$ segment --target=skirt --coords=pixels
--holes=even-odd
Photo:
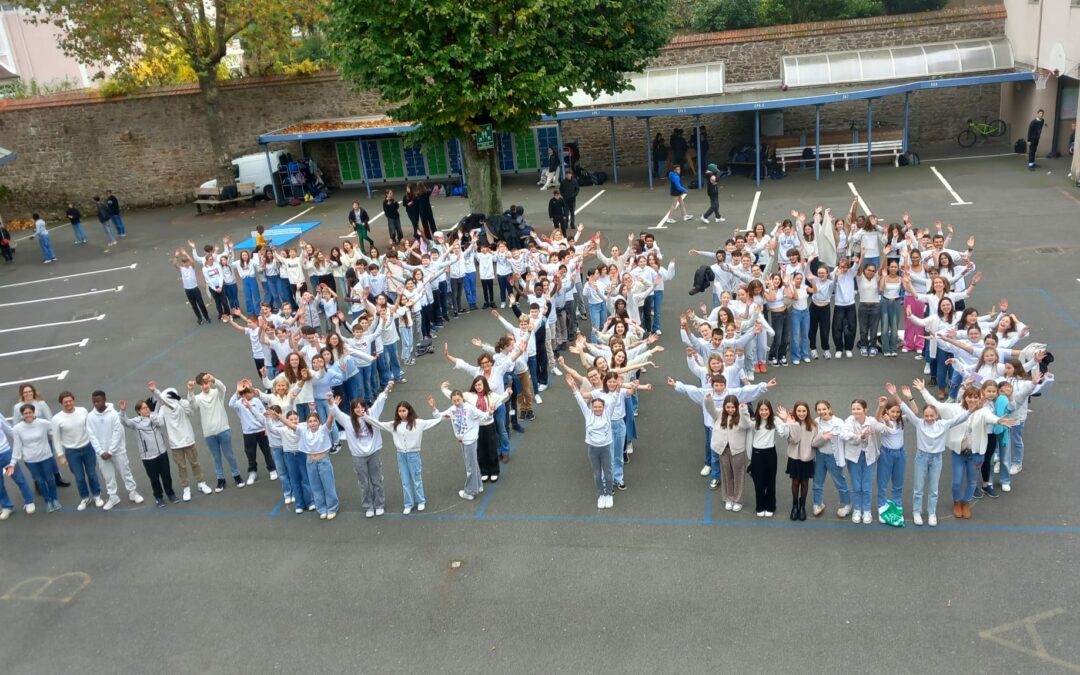
[[[788,458],[786,468],[786,473],[794,480],[809,480],[813,478],[815,470],[815,463],[813,460],[807,461],[797,460],[799,459]]]

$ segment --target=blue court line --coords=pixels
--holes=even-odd
[[[701,524],[708,525],[712,524],[713,500],[712,496],[714,491],[707,486],[705,491],[704,512]]]
[[[109,389],[129,376],[133,372],[147,365],[153,364],[184,342],[188,340],[192,337],[200,333],[200,326],[181,337],[176,339],[161,351],[154,355],[149,357],[129,368],[121,374],[107,382],[104,386],[105,391]]]
[[[1059,304],[1045,288],[1037,288],[1043,297],[1053,310],[1059,317],[1063,321],[1071,327],[1075,333],[1080,334],[1080,323],[1070,315],[1060,303]]]
[[[281,511],[284,505],[284,497],[278,501],[278,502],[274,507],[268,514],[269,517],[276,517]]]

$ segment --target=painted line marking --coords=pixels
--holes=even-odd
[[[123,285],[119,285],[114,288],[110,288],[101,290],[94,290],[83,293],[31,300],[14,302],[0,304],[0,307],[6,307],[15,306],[45,302],[74,298],[106,293],[119,293],[124,289]]]
[[[848,186],[851,192],[857,199],[861,207],[866,214],[870,214],[871,211],[867,204],[859,193],[853,182],[847,182]]]
[[[937,177],[946,189],[953,197],[956,200],[950,205],[954,206],[961,205],[969,205],[973,202],[964,201],[953,188],[951,185],[936,168],[935,166],[931,166],[930,169]]]
[[[48,380],[53,380],[60,381],[64,380],[70,371],[69,370],[65,370],[56,374],[31,378],[25,378],[13,381],[0,383],[0,387],[12,386],[26,382],[34,382]]]
[[[106,315],[105,314],[101,314],[94,317],[80,319],[76,319],[69,321],[56,322],[12,328],[4,329],[0,329],[0,333],[19,331],[40,328],[51,327],[91,321],[100,321],[105,319]]]
[[[1060,319],[1070,326],[1076,334],[1080,334],[1080,322],[1077,322],[1063,306],[1054,299],[1052,295],[1044,288],[1037,289],[1043,297]]]
[[[1002,646],[1074,672],[1080,672],[1080,664],[1072,663],[1050,655],[1046,649],[1045,644],[1036,627],[1036,623],[1046,620],[1065,613],[1064,608],[1059,608],[1028,617],[1015,622],[1004,624],[988,630],[980,631],[978,636],[982,639],[992,641]],[[1018,630],[1022,630],[1026,637],[1028,646],[1023,642],[1004,639],[1000,634]]]
[[[587,207],[607,191],[602,189],[595,195],[582,205],[575,210],[575,215],[579,214],[583,210]]]
[[[653,230],[658,230],[669,229],[665,224],[667,219],[666,216],[660,219],[656,226],[650,227],[646,229]],[[685,204],[686,194],[680,195],[680,201],[683,207],[683,210],[685,210]],[[675,215],[674,213],[671,215]]]
[[[926,159],[921,161],[931,161],[935,162],[946,161],[964,160],[979,159],[994,158],[1010,156],[1016,156],[1016,153],[1002,153],[998,154],[994,154],[973,156],[943,157],[944,158]]]
[[[1069,199],[1078,204],[1080,204],[1080,199],[1061,188],[1057,188],[1058,192]]]
[[[0,353],[0,358],[5,357],[31,353],[69,348],[72,347],[84,347],[89,343],[89,338],[85,338],[80,341],[57,345],[33,348],[9,352],[4,353]]]
[[[23,286],[54,281],[64,280],[72,278],[124,270],[133,270],[137,267],[137,263],[133,263],[129,265],[88,272],[73,274],[30,281],[0,285],[0,289]]]
[[[285,225],[293,221],[309,212],[315,208],[313,205],[293,216],[279,224],[279,225]]]
[[[754,198],[747,222],[746,231],[752,231],[761,194],[761,191],[757,191]]]
[[[339,236],[339,239],[357,238],[357,233],[353,232],[346,235]],[[369,219],[369,225],[377,220],[385,214],[383,212],[379,212],[376,216]]]

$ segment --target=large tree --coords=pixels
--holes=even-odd
[[[640,71],[668,40],[667,0],[399,0],[395,2],[372,2],[368,0],[328,0],[328,32],[332,53],[343,77],[360,88],[377,91],[388,105],[391,119],[421,123],[412,141],[442,142],[455,137],[461,139],[471,208],[475,212],[501,212],[501,182],[495,150],[478,150],[474,135],[483,124],[492,124],[497,132],[524,132],[542,116],[569,104],[569,97],[578,89],[593,95],[621,91],[628,85],[624,73]]]
[[[215,162],[218,185],[231,185],[234,181],[230,167],[231,156],[223,131],[224,118],[219,95],[218,68],[225,56],[228,43],[242,33],[250,39],[285,42],[290,41],[292,27],[316,10],[317,3],[300,0],[27,0],[21,3],[36,14],[36,20],[58,26],[62,50],[82,63],[124,67],[137,63],[149,53],[179,49],[195,73],[204,102],[208,134]]]

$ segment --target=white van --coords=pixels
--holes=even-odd
[[[252,183],[256,185],[256,193],[261,193],[264,199],[273,201],[274,197],[273,179],[270,167],[267,164],[267,158],[265,153],[259,153],[239,157],[231,161],[234,179],[237,184],[246,183]],[[280,157],[287,152],[278,150],[270,153],[270,164],[276,169],[279,163]],[[215,178],[203,183],[200,187],[205,188],[213,188],[218,186]]]

